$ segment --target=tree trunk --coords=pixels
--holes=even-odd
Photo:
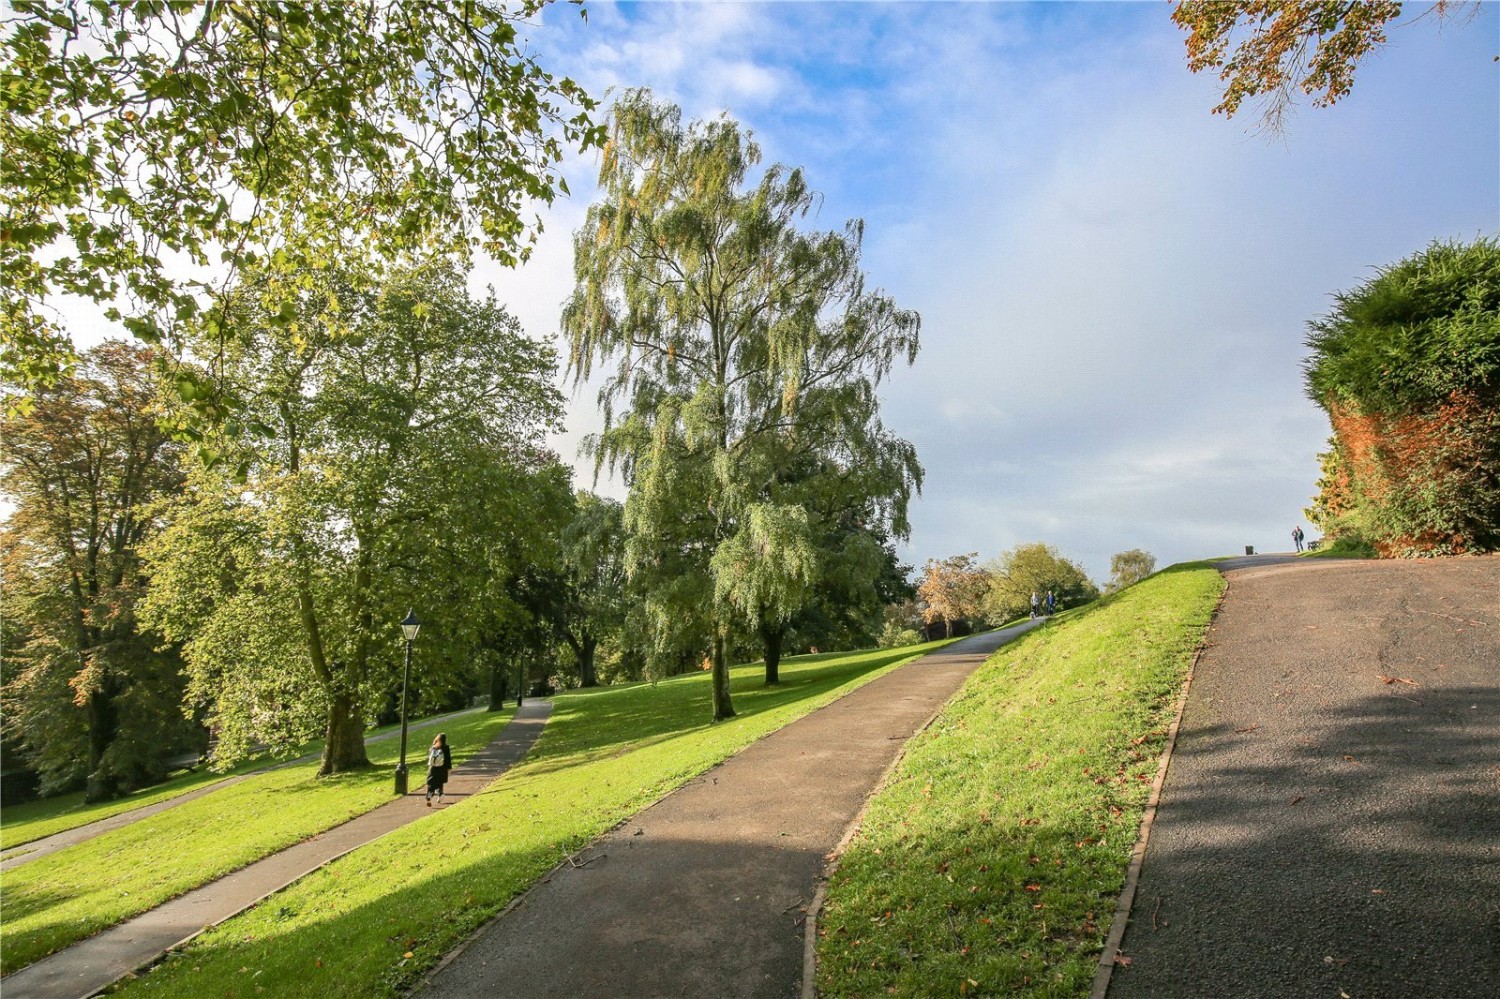
[[[503,664],[503,659],[497,657],[494,661],[490,675],[489,705],[487,710],[491,712],[503,710],[505,698],[507,693],[507,672]]]
[[[729,683],[728,644],[722,630],[716,627],[713,642],[712,678],[713,696],[713,721],[729,719],[735,715],[730,695]]]
[[[592,636],[584,636],[579,653],[580,681],[583,688],[597,687],[599,683],[595,663],[595,654],[597,646],[597,639]]]
[[[330,700],[324,750],[318,776],[325,776],[370,766],[364,743],[362,720],[352,698],[347,694],[339,693],[333,695]]]
[[[101,687],[90,693],[87,699],[86,713],[88,726],[89,772],[85,793],[85,802],[92,803],[107,800],[116,796],[119,791],[114,775],[103,771],[103,758],[114,739],[118,721],[113,684],[107,681]]]
[[[762,623],[760,630],[763,643],[766,685],[779,684],[779,662],[782,655],[782,651],[785,628],[779,626],[773,627]]]

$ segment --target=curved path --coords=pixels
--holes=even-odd
[[[178,946],[204,930],[235,915],[319,867],[391,831],[435,812],[424,806],[424,792],[418,778],[416,791],[154,908],[0,980],[0,992],[8,999],[84,999]],[[532,698],[485,748],[453,769],[444,796],[456,801],[477,792],[526,755],[544,726],[553,706],[548,701]]]
[[[442,997],[497,997],[798,996],[802,984],[805,916],[829,857],[900,750],[994,649],[1040,621],[966,639],[903,666],[773,733],[651,806],[556,870],[440,964],[421,993],[423,999]]]
[[[9,848],[0,862],[0,870],[8,870],[41,857],[202,797],[263,773],[317,760],[321,754],[313,753],[213,782],[164,800],[120,813]],[[480,706],[422,720],[408,725],[408,733],[488,709]],[[366,738],[366,745],[395,738],[399,733],[399,728]]]
[[[1108,989],[1111,999],[1190,997],[1491,997],[1500,995],[1500,557],[1407,561],[1296,560],[1272,556],[1222,562],[1230,586],[1194,675],[1143,865],[1130,923]]]

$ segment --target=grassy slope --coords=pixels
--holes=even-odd
[[[735,719],[708,725],[707,675],[677,678],[659,684],[576,692],[557,696],[552,719],[530,757],[482,793],[388,835],[308,876],[266,902],[197,938],[182,956],[121,987],[129,995],[206,996],[368,996],[397,994],[408,988],[447,951],[563,858],[651,802],[751,743],[921,653],[946,643],[939,642],[905,649],[803,657],[782,662],[780,686],[766,688],[760,666],[733,670]]]
[[[1087,995],[1162,749],[1175,696],[1224,586],[1219,574],[1201,562],[1174,567],[1003,648],[975,674],[934,724],[918,738],[878,793],[832,879],[820,924],[818,986],[824,996],[1040,994]]]
[[[38,839],[183,795],[195,789],[231,776],[263,769],[275,765],[278,759],[290,760],[321,752],[323,740],[317,739],[280,758],[261,757],[245,761],[222,774],[205,771],[183,774],[114,800],[88,804],[84,802],[84,793],[79,791],[15,805],[6,805],[0,812],[0,849],[7,850]],[[428,727],[449,716],[419,720],[408,725],[410,730]],[[366,740],[388,734],[398,726],[390,725],[371,731]]]
[[[391,771],[400,747],[395,740],[385,740],[371,748],[372,769],[319,780],[316,761],[274,770],[15,868],[3,876],[4,921],[0,925],[3,971],[7,974],[54,951],[225,874],[392,800]],[[488,743],[513,712],[476,715],[454,720],[446,728],[457,762]]]

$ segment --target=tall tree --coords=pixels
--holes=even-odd
[[[614,104],[600,170],[601,195],[575,239],[575,290],[563,312],[563,327],[572,341],[570,365],[576,379],[587,378],[595,363],[615,365],[600,391],[607,426],[592,443],[597,462],[619,468],[632,489],[624,509],[632,571],[644,581],[660,654],[680,647],[685,627],[707,628],[712,661],[714,719],[734,714],[727,683],[731,632],[738,622],[766,607],[779,615],[805,593],[812,571],[805,506],[775,491],[783,456],[801,445],[846,455],[852,427],[826,398],[867,399],[899,358],[915,359],[920,319],[867,287],[859,267],[863,224],[853,220],[840,232],[803,232],[797,226],[817,202],[800,170],[771,166],[752,184],[760,149],[729,117],[682,126],[679,109],[635,89]],[[846,410],[868,422],[869,405]]]
[[[1387,41],[1386,29],[1402,12],[1404,3],[1392,0],[1177,0],[1171,19],[1189,35],[1186,41],[1188,65],[1193,73],[1212,68],[1226,85],[1223,98],[1213,111],[1232,117],[1247,99],[1262,101],[1262,125],[1277,133],[1298,92],[1314,97],[1314,107],[1328,107],[1350,93],[1357,64]],[[1477,4],[1439,0],[1424,8],[1434,19],[1443,20],[1461,7],[1477,13]]]
[[[54,379],[70,356],[66,332],[46,306],[59,296],[78,295],[111,307],[134,334],[155,343],[205,309],[233,310],[227,295],[244,263],[294,275],[346,257],[351,245],[377,245],[364,276],[375,280],[381,264],[411,252],[464,255],[475,242],[504,263],[527,253],[528,204],[549,202],[567,187],[556,169],[566,143],[591,144],[599,133],[586,116],[593,103],[572,81],[549,75],[528,50],[516,27],[542,10],[545,0],[410,3],[403,0],[305,0],[300,3],[150,0],[11,0],[0,38],[0,145],[5,158],[0,185],[0,333],[4,368],[27,385]],[[221,400],[184,369],[187,399],[211,415]]]
[[[577,495],[574,516],[562,533],[562,561],[570,593],[562,619],[561,630],[578,663],[581,687],[592,687],[598,684],[595,656],[600,642],[623,627],[627,581],[622,504],[581,490]]]
[[[827,648],[851,648],[872,642],[878,633],[881,607],[904,594],[906,570],[896,560],[892,541],[908,537],[907,510],[911,495],[920,485],[922,471],[911,445],[880,428],[874,394],[817,393],[798,406],[795,417],[802,431],[784,438],[792,448],[778,457],[776,474],[768,479],[767,494],[781,504],[804,509],[809,520],[805,538],[809,565],[803,582],[773,600],[746,586],[737,597],[760,639],[768,684],[779,681],[779,662],[787,634],[795,633]],[[766,566],[737,576],[756,586],[758,577],[787,575],[782,566]]]
[[[945,637],[951,636],[953,621],[973,621],[980,615],[990,579],[985,571],[977,566],[977,553],[969,553],[940,560],[931,559],[924,565],[923,576],[918,585],[918,597],[923,603],[923,621],[929,625],[939,621],[943,622]]]
[[[137,627],[135,607],[146,587],[138,550],[155,525],[149,505],[181,488],[180,449],[161,428],[153,350],[109,340],[88,352],[74,372],[38,394],[31,412],[4,419],[5,449],[0,484],[15,510],[2,528],[6,582],[3,601],[7,638],[6,724],[18,731],[48,791],[86,778],[88,799],[99,800],[165,775],[167,759],[193,743],[196,730],[180,711],[183,682],[175,650],[162,651]]]
[[[1138,548],[1116,553],[1111,558],[1111,577],[1107,586],[1108,592],[1115,592],[1150,576],[1155,571],[1156,558],[1148,552]]]
[[[986,614],[993,623],[1001,623],[1010,620],[1029,609],[1032,593],[1043,595],[1049,591],[1053,592],[1059,607],[1077,606],[1098,598],[1099,592],[1081,566],[1065,558],[1053,547],[1040,542],[1018,545],[1002,554],[987,566],[990,579],[985,601]]]
[[[466,667],[480,621],[470,610],[494,569],[494,551],[514,533],[526,481],[556,465],[541,436],[557,426],[560,409],[552,350],[529,339],[497,302],[470,300],[461,273],[439,266],[419,269],[370,293],[330,275],[310,285],[293,315],[279,310],[274,297],[235,315],[222,364],[245,405],[246,421],[228,420],[214,441],[224,460],[197,473],[191,495],[150,550],[155,585],[147,607],[154,625],[184,644],[195,694],[210,700],[227,754],[257,742],[294,743],[320,721],[326,737],[321,773],[333,773],[365,764],[363,730],[371,707],[400,675],[396,621],[412,606],[423,620],[416,683],[435,669]]]

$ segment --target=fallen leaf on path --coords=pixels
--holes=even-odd
[[[1371,894],[1382,895],[1386,893],[1384,889],[1371,889]]]
[[[1414,686],[1420,686],[1418,682],[1408,678],[1388,676],[1381,674],[1377,674],[1377,677],[1384,683],[1388,685],[1398,682]]]
[[[1350,755],[1344,755],[1343,758],[1345,761],[1352,762],[1356,762],[1354,757]]]
[[[1122,954],[1117,953],[1114,960],[1115,965],[1123,967],[1127,967],[1131,965],[1133,959]]]
[[[1288,804],[1291,805],[1295,805],[1304,800],[1305,796],[1301,795],[1297,795],[1290,800]]]
[[[1248,733],[1257,729],[1261,726],[1258,722],[1245,727],[1234,730],[1238,734]]]

